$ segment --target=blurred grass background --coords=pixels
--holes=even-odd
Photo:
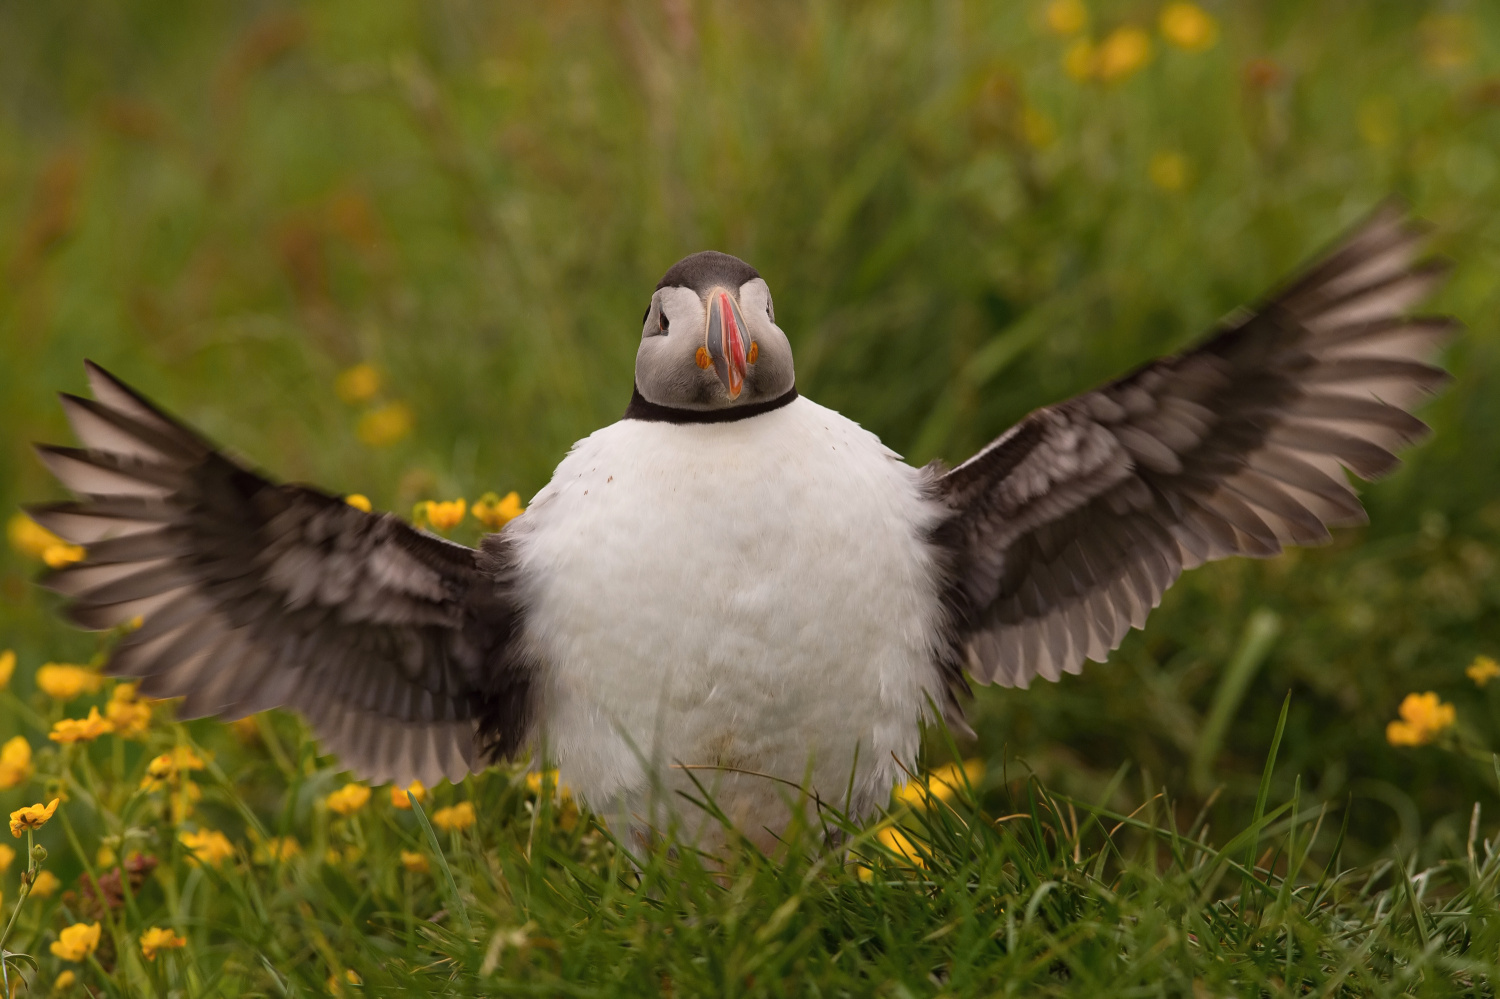
[[[1124,760],[1141,768],[1130,795],[1167,783],[1193,808],[1219,782],[1225,823],[1247,814],[1283,694],[1294,695],[1277,781],[1351,806],[1351,849],[1371,854],[1392,842],[1453,850],[1474,800],[1500,805],[1486,755],[1388,747],[1383,729],[1406,692],[1432,689],[1457,704],[1464,743],[1490,747],[1500,732],[1500,692],[1475,689],[1462,672],[1475,653],[1500,651],[1500,394],[1500,6],[1473,2],[1206,1],[1210,32],[1172,36],[1159,3],[650,2],[578,3],[187,3],[0,4],[0,510],[56,494],[26,445],[69,438],[52,392],[83,390],[82,358],[93,357],[263,468],[407,511],[416,500],[540,488],[569,444],[620,414],[629,395],[640,313],[659,274],[683,253],[715,247],[749,259],[770,282],[805,394],[860,421],[913,461],[960,460],[1026,413],[1190,342],[1222,315],[1257,296],[1392,192],[1436,225],[1435,247],[1458,265],[1435,310],[1457,314],[1470,329],[1447,358],[1457,382],[1425,412],[1437,436],[1366,496],[1373,523],[1322,550],[1192,572],[1109,664],[1027,692],[980,690],[973,714],[993,773],[1028,765],[1061,791],[1095,794]],[[20,653],[19,688],[42,660],[87,660],[94,642],[57,622],[25,556],[0,553],[0,645]],[[350,403],[334,390],[339,372],[365,362],[380,374],[378,391]]]

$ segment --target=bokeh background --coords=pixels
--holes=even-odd
[[[1475,654],[1500,651],[1500,4],[1472,2],[1206,1],[1185,19],[1158,2],[729,2],[706,0],[529,3],[432,0],[290,4],[135,1],[0,4],[0,511],[56,496],[27,442],[69,439],[52,392],[83,390],[82,358],[95,358],[263,468],[407,512],[416,501],[539,489],[571,442],[619,416],[629,396],[640,313],[661,271],[686,252],[715,247],[749,259],[770,282],[805,394],[858,420],[915,462],[960,460],[1026,413],[1193,341],[1225,313],[1257,297],[1385,197],[1399,194],[1435,226],[1434,247],[1456,266],[1435,307],[1469,326],[1446,358],[1456,382],[1423,413],[1437,432],[1393,477],[1365,491],[1373,522],[1322,550],[1192,572],[1110,663],[1029,691],[980,690],[973,710],[991,785],[1031,768],[1061,790],[1093,795],[1128,761],[1128,797],[1166,785],[1193,808],[1218,784],[1223,823],[1244,817],[1286,692],[1293,700],[1276,785],[1350,806],[1352,849],[1376,852],[1392,841],[1453,851],[1477,799],[1495,816],[1500,694],[1464,676]],[[40,662],[90,660],[97,644],[57,622],[51,599],[30,584],[39,562],[20,542],[0,552],[0,647],[16,649],[23,697]],[[1394,748],[1384,733],[1405,694],[1432,689],[1457,707],[1458,724],[1438,745]]]

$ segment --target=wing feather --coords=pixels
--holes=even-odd
[[[86,366],[94,399],[63,395],[63,408],[83,447],[38,447],[41,461],[80,499],[30,510],[39,524],[87,550],[83,561],[48,574],[42,582],[71,599],[68,615],[85,628],[111,628],[143,616],[144,624],[117,645],[108,669],[140,680],[148,697],[183,697],[182,715],[241,715],[275,706],[293,706],[308,718],[330,752],[373,779],[458,779],[481,759],[515,752],[529,733],[531,673],[514,648],[519,612],[509,590],[505,539],[492,536],[479,552],[418,531],[391,516],[365,513],[315,489],[274,483],[224,454],[98,366]]]
[[[1154,361],[1124,379],[1033,414],[951,472],[934,467],[930,482],[951,516],[935,536],[948,551],[951,662],[965,665],[978,681],[1024,686],[1037,674],[1054,680],[1090,659],[1102,662],[1130,628],[1139,628],[1183,569],[1231,555],[1274,556],[1288,545],[1326,544],[1330,528],[1365,522],[1365,515],[1345,472],[1369,480],[1386,474],[1397,464],[1396,451],[1425,439],[1429,429],[1409,411],[1449,379],[1430,359],[1459,328],[1451,319],[1405,315],[1431,293],[1447,272],[1445,264],[1417,262],[1425,233],[1394,204],[1382,208],[1325,256],[1257,309],[1245,313],[1187,353]]]

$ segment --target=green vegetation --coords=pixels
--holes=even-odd
[[[618,994],[1494,995],[1498,974],[1500,684],[1470,681],[1464,667],[1500,642],[1500,6],[1475,1],[1203,3],[1207,22],[1161,1],[730,4],[693,0],[553,5],[407,2],[231,5],[87,2],[0,5],[0,512],[56,494],[25,444],[68,437],[51,392],[83,390],[81,359],[91,356],[276,475],[367,495],[381,508],[539,488],[568,445],[624,409],[642,306],[660,273],[681,254],[713,246],[750,259],[770,281],[805,393],[856,418],[915,461],[960,459],[1025,413],[1192,341],[1393,192],[1436,225],[1435,248],[1457,265],[1434,310],[1459,315],[1470,331],[1448,354],[1456,383],[1423,413],[1437,433],[1394,477],[1364,491],[1372,524],[1318,551],[1211,566],[1188,575],[1108,664],[1028,691],[979,690],[972,711],[979,744],[954,748],[933,732],[930,757],[986,760],[986,774],[948,804],[900,812],[906,833],[851,829],[854,860],[821,849],[816,827],[772,861],[746,853],[716,873],[665,849],[630,859],[595,826],[520,772],[497,770],[431,793],[427,812],[471,801],[478,823],[430,835],[382,789],[345,817],[326,802],[346,781],[291,716],[177,725],[160,705],[143,733],[50,742],[52,723],[123,703],[113,686],[50,697],[35,677],[43,662],[98,663],[113,638],[70,631],[30,581],[39,565],[24,536],[0,552],[0,642],[20,663],[0,700],[0,741],[23,736],[33,755],[0,758],[0,813],[67,793],[38,838],[58,888],[25,902],[5,947],[37,957],[36,995],[71,973],[76,994],[322,995],[351,968],[375,992]],[[1438,695],[1407,706],[1424,745],[1391,745],[1386,730],[1410,692]],[[25,861],[17,841],[0,883],[8,919]],[[185,939],[146,962],[138,943],[152,925]],[[92,957],[79,930],[97,919],[103,931]],[[481,530],[472,516],[450,532],[466,542]]]

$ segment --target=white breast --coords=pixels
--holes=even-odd
[[[527,641],[545,669],[541,711],[544,746],[567,782],[600,812],[661,825],[660,803],[693,786],[683,765],[712,789],[718,804],[747,831],[781,827],[784,784],[735,772],[752,771],[801,785],[809,772],[819,797],[843,805],[852,779],[856,811],[884,798],[900,773],[896,762],[914,759],[927,696],[942,702],[933,651],[940,613],[933,557],[923,540],[938,511],[919,489],[919,474],[856,424],[803,398],[773,412],[733,423],[694,426],[623,420],[578,443],[512,529],[520,559]]]

